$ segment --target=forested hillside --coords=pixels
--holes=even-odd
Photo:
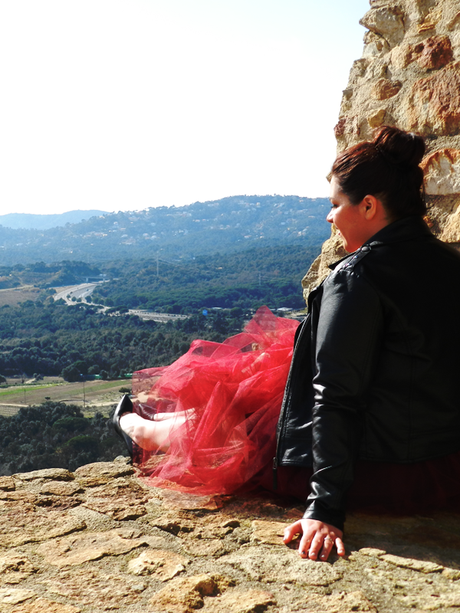
[[[43,263],[1,269],[0,284],[34,283],[42,289],[36,301],[28,300],[16,306],[0,306],[0,375],[58,375],[62,373],[68,378],[82,375],[103,373],[110,378],[141,368],[168,364],[184,352],[194,338],[200,337],[221,340],[226,336],[240,331],[244,320],[257,308],[265,304],[271,308],[304,308],[300,281],[321,248],[319,244],[315,246],[298,245],[256,249],[225,255],[202,256],[188,261],[132,260],[115,263],[103,263],[97,268],[81,262]],[[66,283],[79,283],[86,275],[98,275],[101,271],[110,281],[99,284],[92,297],[93,302],[120,309],[118,313],[104,314],[97,305],[77,302],[69,306],[53,299],[54,290],[49,287],[60,280]],[[133,315],[119,314],[129,308],[141,308],[189,315],[188,319],[166,324],[144,321]],[[217,312],[213,307],[225,308]]]
[[[55,467],[66,468],[72,471],[84,464],[97,461],[112,460],[121,453],[126,454],[126,449],[111,427],[111,423],[98,412],[91,418],[85,418],[78,407],[70,404],[48,402],[41,405],[21,409],[16,415],[7,418],[0,415],[0,475],[9,475],[16,473]]]
[[[188,258],[200,255],[245,250],[254,246],[281,245],[297,243],[318,244],[326,239],[330,231],[325,219],[329,204],[328,199],[312,199],[293,196],[236,196],[210,202],[196,203],[187,206],[150,208],[142,211],[122,212],[95,217],[82,222],[41,231],[33,230],[16,230],[0,226],[0,257],[3,265],[26,264],[39,261],[48,263],[66,260],[79,260],[91,263],[120,259],[146,257]]]
[[[96,278],[101,275],[101,268],[78,261],[65,261],[57,263],[46,264],[42,261],[30,264],[18,264],[10,266],[4,265],[0,266],[0,289],[16,288],[26,285],[32,285],[37,288],[44,289],[81,283],[86,277]]]
[[[206,316],[201,313],[173,323],[157,324],[152,321],[143,321],[134,315],[112,316],[103,314],[96,308],[84,304],[66,305],[48,298],[44,301],[28,301],[17,307],[0,307],[0,374],[10,376],[26,374],[58,375],[65,372],[85,375],[102,373],[111,378],[149,366],[158,366],[168,364],[185,352],[193,339],[197,337],[220,341],[228,335],[241,331],[245,314],[240,308],[225,313],[212,311]],[[68,380],[76,380],[72,375]]]
[[[113,281],[98,285],[92,296],[94,302],[110,306],[122,306],[178,313],[191,313],[203,307],[241,308],[257,308],[264,304],[274,309],[282,307],[301,308],[305,306],[302,297],[300,282],[320,250],[320,243],[260,248],[225,255],[199,256],[190,261],[155,259],[147,259],[140,261],[126,261],[116,265],[108,265],[100,267]]]

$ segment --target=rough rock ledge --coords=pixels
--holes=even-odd
[[[449,514],[407,518],[351,515],[346,524],[347,557],[324,563],[300,559],[296,551],[281,544],[282,527],[301,516],[302,508],[291,501],[264,496],[198,498],[169,491],[145,487],[125,458],[119,458],[112,463],[97,463],[78,468],[74,474],[62,469],[48,469],[0,478],[0,611],[7,613],[93,613],[107,611],[154,613],[187,613],[200,609],[205,613],[257,613],[265,611],[320,613],[386,613],[434,611],[458,613],[460,604],[460,516]]]

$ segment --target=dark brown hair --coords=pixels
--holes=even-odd
[[[409,133],[394,127],[384,126],[376,131],[372,142],[363,142],[351,147],[340,154],[332,165],[331,175],[336,178],[341,189],[354,205],[359,204],[366,195],[373,195],[380,199],[392,221],[409,216],[423,216],[426,212],[423,184],[423,172],[419,165],[425,153],[425,144],[423,138],[413,133]]]

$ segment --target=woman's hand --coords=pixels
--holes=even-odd
[[[285,530],[283,539],[285,544],[290,543],[295,536],[299,534],[302,535],[299,544],[299,553],[302,558],[309,558],[313,560],[317,560],[326,561],[334,545],[339,556],[345,555],[345,548],[342,540],[343,532],[331,525],[312,519],[302,519],[288,526]]]

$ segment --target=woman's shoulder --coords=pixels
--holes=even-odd
[[[328,300],[332,298],[343,302],[348,297],[353,300],[361,295],[366,296],[379,294],[377,281],[374,268],[371,261],[373,259],[371,250],[366,248],[362,248],[357,251],[342,259],[333,266],[331,272],[324,282],[322,295],[323,299]]]
[[[364,245],[363,247],[339,260],[330,266],[331,272],[324,281],[325,287],[330,287],[336,285],[347,284],[351,284],[356,276],[360,276],[364,270],[363,266],[364,260],[368,258],[371,254],[372,249],[368,245]]]

